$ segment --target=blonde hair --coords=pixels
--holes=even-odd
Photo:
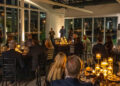
[[[54,48],[52,43],[50,39],[47,39],[45,42],[45,44],[46,48],[51,49],[53,49]]]
[[[52,66],[51,67],[50,71],[49,71],[47,79],[48,81],[57,80],[61,79],[63,74],[64,74],[66,62],[66,58],[67,59],[65,54],[61,52],[60,52],[56,55],[55,60]]]

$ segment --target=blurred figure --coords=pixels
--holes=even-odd
[[[48,39],[45,41],[45,45],[47,49],[54,49],[54,47],[50,39]]]
[[[14,40],[9,41],[9,45],[8,43],[9,47],[9,50],[5,52],[2,53],[3,60],[5,58],[11,59],[10,58],[16,59],[16,68],[13,69],[16,69],[16,73],[20,76],[21,75],[20,70],[21,72],[24,66],[24,64],[22,60],[23,56],[22,58],[22,54],[18,53],[20,52],[15,51],[16,43]],[[14,64],[14,63],[13,62],[13,64]]]
[[[60,37],[65,37],[66,33],[66,31],[63,25],[59,32],[60,33]]]
[[[105,45],[104,45],[106,49],[106,54],[107,52],[108,57],[111,56],[112,56],[113,51],[112,53],[113,45],[113,44],[111,36],[107,36]]]
[[[81,41],[80,37],[79,37],[75,39],[75,45],[74,43],[75,49],[75,55],[81,56],[83,54],[84,48],[83,42]]]
[[[54,37],[55,33],[52,27],[51,30],[49,32],[50,38],[52,42],[53,44],[54,42]]]
[[[84,49],[87,54],[90,52],[91,52],[91,43],[89,39],[86,35],[83,36],[83,40],[84,48],[86,49]]]
[[[102,61],[105,57],[106,59],[106,50],[104,45],[103,44],[103,37],[101,36],[99,36],[97,40],[97,44],[93,46],[92,52],[93,54],[94,60],[97,61],[96,56],[97,53],[100,53],[101,55],[101,59]]]
[[[47,81],[50,82],[54,80],[59,80],[64,78],[65,77],[64,72],[65,74],[65,70],[66,60],[67,58],[65,54],[61,52],[59,52],[56,56],[54,62],[51,67],[47,77]],[[48,86],[49,86],[49,85],[48,84]],[[62,86],[62,85],[61,84],[61,86]]]
[[[73,55],[69,57],[68,58],[66,64],[65,71],[65,75],[66,75],[65,79],[57,80],[51,82],[51,86],[94,86],[90,83],[86,83],[80,82],[77,78],[80,72],[81,66],[81,64],[78,56],[74,55]]]
[[[37,68],[39,65],[39,60],[40,60],[42,59],[38,59],[41,58],[43,59],[41,60],[46,60],[46,57],[44,56],[45,54],[45,49],[41,47],[43,46],[40,46],[37,40],[32,40],[32,45],[30,44],[28,55],[30,57],[32,57],[32,71],[31,69],[32,73],[33,79],[35,75],[35,72]]]

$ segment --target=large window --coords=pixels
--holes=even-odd
[[[75,18],[74,21],[74,30],[75,34],[79,35],[80,37],[82,34],[82,19],[80,18]]]
[[[40,39],[43,40],[45,39],[45,32],[46,20],[46,13],[42,12],[40,12],[40,30],[41,32]]]
[[[88,35],[87,36],[90,40],[91,42],[92,40],[92,18],[85,18],[84,21],[84,27],[83,31],[84,35]]]
[[[0,0],[0,3],[4,3],[4,0]]]
[[[117,17],[107,17],[106,20],[106,38],[108,35],[112,36],[113,42],[115,44],[116,44],[117,34]]]
[[[28,28],[29,24],[28,26],[29,19],[28,10],[25,10],[25,14],[24,12],[25,16],[25,19],[24,17],[25,21],[25,32],[29,32],[29,26]]]
[[[67,19],[66,18],[65,23],[66,34],[68,37],[68,33],[71,28],[73,29],[73,19]]]
[[[6,0],[6,4],[9,5],[17,5],[18,4],[18,0]]]
[[[6,11],[6,30],[8,37],[11,36],[13,36],[15,40],[18,40],[18,9],[12,8],[7,8]]]
[[[31,27],[30,25],[31,29],[31,33],[32,33],[34,38],[37,39],[38,35],[38,12],[34,11],[31,11]]]
[[[97,38],[100,34],[102,38],[104,36],[103,32],[104,34],[104,18],[95,18],[94,21],[94,42],[98,41],[97,40]]]

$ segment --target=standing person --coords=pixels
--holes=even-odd
[[[84,83],[78,80],[77,78],[80,72],[81,66],[81,64],[78,56],[74,55],[73,55],[69,57],[68,58],[66,63],[65,72],[66,76],[65,79],[57,80],[56,80],[52,82],[51,81],[51,86],[94,86],[90,83]]]
[[[97,61],[96,59],[96,55],[97,53],[101,54],[101,59],[102,61],[105,57],[106,59],[106,50],[104,45],[103,44],[103,37],[101,36],[99,36],[97,40],[97,44],[93,46],[93,47],[92,51],[94,60]]]
[[[112,55],[112,52],[113,44],[111,36],[107,36],[105,45],[103,46],[105,46],[108,57]]]
[[[65,37],[66,33],[66,31],[63,25],[62,28],[60,30],[60,37]]]
[[[50,38],[52,42],[53,44],[54,42],[54,37],[55,33],[52,27],[51,30],[49,32]]]

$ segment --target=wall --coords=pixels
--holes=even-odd
[[[55,38],[59,37],[59,31],[62,25],[63,27],[64,25],[64,14],[57,13],[51,12],[47,12],[47,17],[46,30],[46,38],[50,37],[49,36],[50,27],[51,28],[53,28],[55,32]]]

